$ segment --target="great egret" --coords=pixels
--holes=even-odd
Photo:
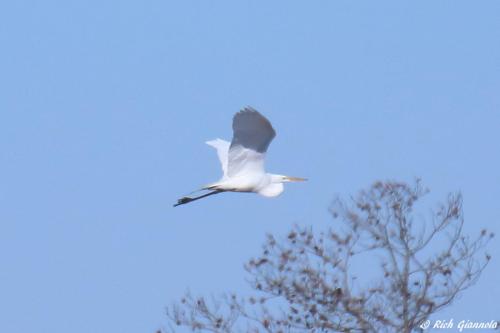
[[[233,137],[231,143],[221,139],[212,140],[205,142],[216,149],[222,167],[223,175],[219,181],[206,186],[201,189],[211,191],[197,197],[181,197],[174,206],[185,204],[205,197],[223,192],[254,192],[266,197],[274,197],[280,195],[283,191],[283,183],[288,182],[304,181],[307,179],[296,177],[266,173],[264,169],[264,160],[267,149],[276,134],[269,120],[250,106],[233,115]]]

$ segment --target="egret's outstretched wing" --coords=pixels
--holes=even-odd
[[[234,115],[233,122],[233,137],[228,154],[228,165],[227,174],[230,177],[245,173],[264,173],[264,157],[268,147],[276,134],[269,120],[251,107],[248,107]]]
[[[250,107],[248,107],[235,114],[233,121],[233,138],[231,144],[231,148],[235,146],[240,145],[244,147],[261,153],[265,153],[269,145],[275,136],[276,133],[268,119],[267,119],[254,109]]]
[[[228,153],[230,145],[230,143],[224,140],[217,138],[217,139],[209,141],[205,143],[215,148],[217,152],[218,157],[220,161],[223,172],[224,177],[225,176],[227,175],[228,157]]]

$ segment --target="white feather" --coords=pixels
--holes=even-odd
[[[228,164],[228,153],[230,145],[231,144],[227,141],[217,138],[218,139],[208,141],[205,143],[215,148],[223,171],[223,174],[224,178],[227,174]]]

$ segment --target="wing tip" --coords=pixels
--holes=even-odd
[[[247,106],[243,108],[240,112],[244,111],[249,112],[259,112],[256,109],[249,105],[247,105]]]
[[[274,130],[272,127],[271,123],[268,118],[267,118],[261,113],[257,110],[251,106],[248,105],[239,111],[234,114],[233,119],[233,128],[234,126],[234,121],[239,117],[244,116],[242,117],[253,115],[257,115],[259,118],[259,120],[263,121]]]
[[[205,141],[206,144],[210,146],[214,146],[212,145],[217,142],[218,139],[219,141],[218,137],[217,139],[214,139]]]
[[[260,114],[260,112],[258,111],[253,107],[249,105],[246,106],[242,109],[235,114],[253,113],[257,113]]]
[[[208,145],[214,147],[218,146],[219,144],[230,143],[225,140],[219,138],[215,138],[217,139],[214,139],[206,141],[204,142]]]

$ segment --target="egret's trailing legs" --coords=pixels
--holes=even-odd
[[[190,202],[204,198],[209,196],[212,195],[224,192],[225,191],[219,190],[215,190],[213,191],[197,197],[183,197],[179,199],[178,199],[177,203],[173,205],[175,207],[181,205],[186,204]]]

